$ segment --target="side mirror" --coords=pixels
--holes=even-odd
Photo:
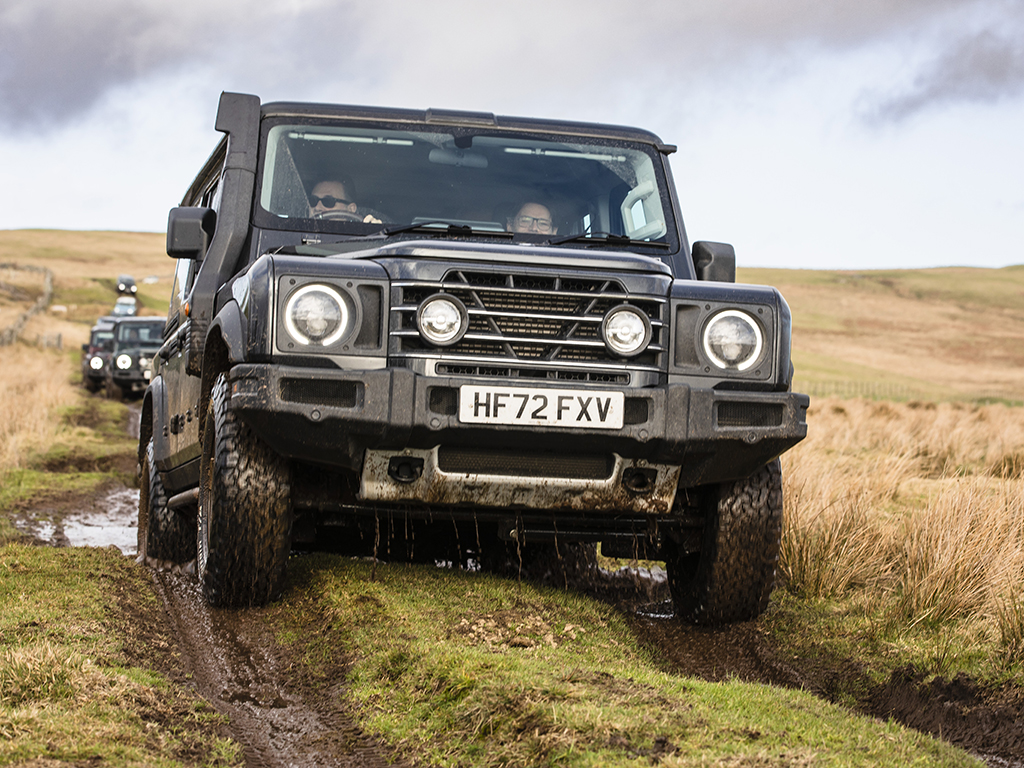
[[[89,349],[89,345],[88,343],[84,343],[83,345],[82,343],[82,352],[84,353],[88,353]]]
[[[707,241],[699,241],[692,244],[692,258],[698,280],[735,283],[736,263],[735,251],[732,245]]]
[[[216,227],[216,212],[209,208],[185,207],[177,207],[170,210],[168,218],[166,249],[169,256],[176,259],[201,259],[205,254]]]

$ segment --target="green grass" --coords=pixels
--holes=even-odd
[[[732,764],[737,765],[976,765],[965,753],[911,730],[861,717],[802,692],[736,682],[710,683],[668,674],[634,642],[622,616],[607,606],[564,591],[540,589],[494,578],[416,566],[385,566],[323,556],[291,561],[291,588],[273,614],[283,640],[300,652],[310,673],[334,674],[341,653],[352,665],[347,689],[363,727],[387,740],[398,752],[438,766],[619,766]]]
[[[60,515],[65,507],[79,499],[92,499],[102,488],[115,484],[137,488],[137,440],[128,436],[126,428],[129,412],[125,404],[90,395],[82,391],[77,405],[62,410],[60,417],[64,428],[60,437],[43,451],[26,457],[24,467],[0,472],[0,544],[21,540],[22,534],[12,522],[14,517],[28,510],[43,507],[53,507],[52,515]]]
[[[234,766],[244,764],[238,745],[215,734],[218,715],[191,692],[149,669],[128,665],[124,652],[125,626],[138,611],[158,610],[147,573],[113,549],[55,549],[10,545],[0,547],[0,766],[38,760],[117,766]]]

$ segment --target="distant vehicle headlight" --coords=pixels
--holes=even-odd
[[[713,363],[720,368],[741,371],[748,370],[759,358],[763,349],[763,336],[759,324],[747,313],[737,310],[726,310],[715,315],[706,326],[703,336],[704,352]]]
[[[128,370],[132,365],[132,359],[130,355],[126,354],[122,354],[117,356],[115,363],[118,369],[123,370]]]
[[[437,294],[426,299],[417,310],[416,320],[418,329],[422,337],[431,344],[438,346],[446,346],[456,343],[464,336],[469,324],[468,312],[465,306],[457,297],[446,294]]]
[[[97,371],[103,368],[103,360],[98,356],[93,356],[89,361],[89,367],[93,370]]]
[[[299,343],[305,345],[328,346],[336,342],[348,331],[352,318],[346,302],[335,288],[321,284],[308,284],[298,289],[289,297],[285,310],[285,325],[290,335]]]
[[[651,327],[650,322],[644,313],[634,307],[627,305],[621,305],[610,310],[605,316],[601,326],[601,332],[603,340],[612,353],[621,357],[629,357],[637,355],[646,348],[651,338]]]

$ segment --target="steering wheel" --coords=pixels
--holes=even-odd
[[[363,223],[365,215],[346,210],[338,211],[333,211],[327,210],[314,215],[313,218],[334,221],[349,221]]]

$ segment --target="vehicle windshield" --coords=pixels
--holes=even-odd
[[[95,331],[92,333],[91,344],[93,346],[99,346],[105,342],[113,339],[113,331],[109,330],[102,331]]]
[[[316,124],[278,124],[269,129],[263,163],[258,223],[273,228],[339,232],[362,235],[420,225],[428,228],[469,227],[473,234],[532,235],[554,242],[577,236],[629,238],[633,242],[675,246],[675,229],[660,156],[654,146],[601,139],[554,137],[465,129],[432,132]]]
[[[162,343],[162,336],[165,324],[162,320],[158,322],[122,324],[117,328],[117,339],[121,344],[134,345],[146,347],[152,346],[159,347]]]

